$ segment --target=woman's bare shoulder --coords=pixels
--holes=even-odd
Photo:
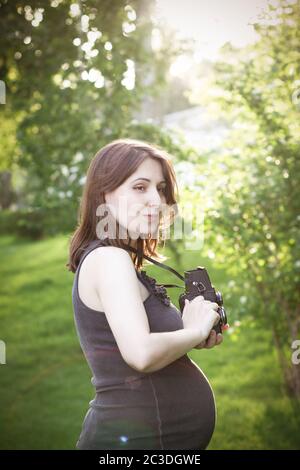
[[[149,292],[142,282],[138,279],[132,259],[127,251],[121,248],[110,246],[98,247],[93,250],[87,255],[82,264],[82,285],[85,290],[91,292],[90,296],[93,296],[94,291],[100,301],[99,305],[103,306],[101,299],[100,285],[104,285],[114,294],[116,285],[122,283],[127,289],[134,290],[138,287],[141,300],[144,302],[149,295]],[[111,282],[107,283],[109,278]]]

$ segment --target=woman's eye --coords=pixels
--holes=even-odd
[[[143,190],[146,189],[142,186],[138,186],[134,188],[134,189],[140,190],[138,191]],[[158,190],[163,193],[165,193],[166,189],[164,186],[163,188],[159,188]]]

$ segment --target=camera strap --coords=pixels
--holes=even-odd
[[[143,255],[143,259],[144,258],[156,265],[173,273],[174,274],[183,281],[186,279],[173,268],[157,261],[145,255]],[[168,284],[160,284],[158,285],[163,286],[167,288],[171,287],[184,288],[185,288],[185,283],[184,285]],[[124,247],[126,250],[131,251],[135,253],[138,253],[137,250],[132,247],[126,246],[128,247]]]

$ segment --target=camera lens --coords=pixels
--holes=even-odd
[[[223,300],[221,292],[217,291],[216,294],[216,296],[217,300],[216,300],[219,305],[222,305],[223,304]]]
[[[219,313],[220,317],[220,322],[224,325],[228,324],[227,323],[227,317],[226,312],[224,308],[225,307],[220,307],[220,309],[218,313]]]

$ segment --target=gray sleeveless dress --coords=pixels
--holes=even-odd
[[[94,240],[88,246],[82,256],[74,277],[72,296],[75,326],[83,353],[92,372],[91,381],[95,389],[95,396],[90,402],[82,424],[81,432],[76,445],[76,449],[144,449],[189,449],[204,450],[210,441],[215,427],[216,413],[214,394],[208,381],[203,372],[186,354],[160,370],[150,373],[142,373],[130,367],[123,359],[104,313],[87,307],[80,298],[78,292],[78,277],[81,265],[87,254],[102,244],[101,240]],[[158,286],[155,279],[147,275],[145,271],[136,271],[137,276],[150,293],[144,304],[151,332],[159,332],[174,331],[183,328],[181,313],[170,301],[165,289]]]

